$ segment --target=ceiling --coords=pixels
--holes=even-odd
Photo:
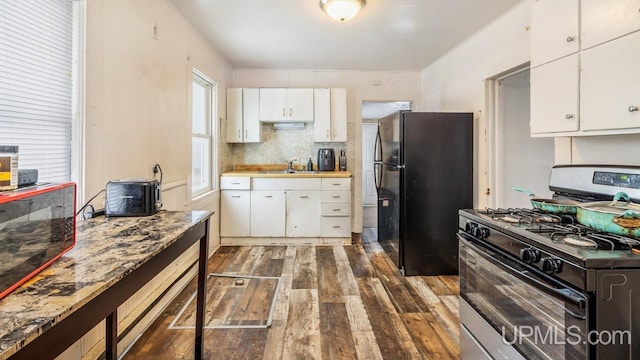
[[[345,22],[338,22],[332,19],[319,8],[319,0],[170,0],[235,68],[264,68],[417,71],[421,70],[457,44],[517,4],[520,0],[368,0],[362,12],[352,20]]]

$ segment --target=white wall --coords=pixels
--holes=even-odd
[[[322,146],[313,144],[312,130],[298,131],[290,131],[285,135],[272,137],[268,146],[259,144],[233,145],[233,158],[236,163],[253,162],[264,160],[271,161],[277,158],[270,152],[261,155],[262,150],[278,148],[280,154],[286,154],[290,151],[305,160],[310,156],[316,161],[315,148],[326,146],[338,149],[346,146],[347,152],[348,169],[353,175],[352,184],[353,232],[362,233],[362,102],[367,100],[412,101],[415,110],[419,110],[421,105],[420,72],[399,72],[308,70],[300,70],[282,69],[278,70],[236,69],[233,73],[233,87],[334,87],[347,88],[348,133],[348,143],[323,143]],[[290,136],[303,136],[308,146],[303,148],[296,147],[301,141],[287,141]],[[304,149],[305,154],[298,154],[298,149]]]
[[[528,62],[530,58],[530,34],[529,29],[532,0],[524,0],[504,15],[461,43],[422,71],[422,97],[425,111],[473,111],[477,116],[476,131],[476,194],[475,207],[485,207],[490,197],[486,194],[487,184],[487,144],[484,134],[487,127],[486,110],[486,89],[484,81],[497,76]],[[608,136],[564,138],[555,138],[555,164],[583,164],[588,163],[640,165],[640,157],[633,155],[640,153],[640,135],[626,135],[622,136]]]
[[[231,66],[203,36],[166,0],[89,0],[87,4],[86,63],[85,199],[104,188],[106,182],[113,179],[137,177],[152,177],[152,168],[155,163],[162,165],[165,208],[170,210],[207,209],[218,212],[218,193],[192,204],[189,189],[191,170],[191,134],[190,98],[192,69],[196,68],[218,83],[220,117],[224,118],[226,89],[232,78]],[[228,154],[223,141],[220,150],[223,158]],[[212,222],[218,223],[217,213]]]

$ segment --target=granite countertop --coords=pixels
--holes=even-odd
[[[77,239],[74,248],[40,273],[0,301],[0,360],[8,358],[44,331],[63,319],[107,289],[128,274],[172,244],[185,232],[209,218],[212,213],[204,211],[180,212],[163,211],[146,217],[100,217],[88,220],[79,221],[77,225]]]

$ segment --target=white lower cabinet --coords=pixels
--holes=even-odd
[[[285,191],[281,190],[251,190],[251,222],[250,229],[251,237],[284,237],[286,233],[285,229],[286,213],[286,198]]]
[[[286,196],[286,237],[319,237],[321,234],[321,224],[319,220],[321,215],[321,191],[287,191]]]
[[[351,192],[350,190],[351,178],[322,178],[321,221],[321,233],[322,237],[351,237]]]
[[[220,220],[221,224],[220,231],[222,237],[245,237],[250,235],[250,211],[251,203],[250,198],[251,192],[248,190],[221,190],[221,209]]]

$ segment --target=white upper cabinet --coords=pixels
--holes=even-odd
[[[582,49],[587,49],[594,46],[630,33],[640,29],[640,0],[582,0],[581,5],[581,33]]]
[[[227,142],[232,143],[249,143],[262,141],[261,128],[259,117],[259,89],[255,88],[229,88],[227,92]]]
[[[640,0],[538,0],[532,5],[531,92],[531,136],[578,136],[640,133],[640,89],[637,85],[640,81],[640,31]],[[566,41],[573,37],[576,21],[574,10],[579,8],[580,18],[579,25],[580,41],[570,45],[570,50],[562,49],[561,43],[556,39],[545,46],[545,39],[558,32],[557,28],[561,28]]]
[[[314,142],[347,142],[347,102],[346,89],[340,88],[327,89],[327,88],[314,89],[314,101],[315,107],[314,112],[315,116],[314,127]]]
[[[260,88],[260,96],[259,117],[261,121],[268,122],[313,122],[314,118],[314,100],[313,89],[277,88]]]
[[[531,66],[534,67],[565,56],[578,52],[580,49],[579,6],[579,0],[537,0],[532,6],[531,31]]]
[[[531,69],[530,81],[531,89],[531,135],[550,133],[577,131],[579,127],[579,62],[578,53],[568,57]]]
[[[582,53],[582,69],[581,80],[582,84],[581,99],[581,130],[588,131],[599,130],[640,128],[640,31],[611,42],[587,50]]]

